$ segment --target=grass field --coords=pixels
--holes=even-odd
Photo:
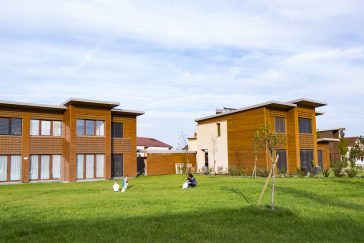
[[[184,180],[184,176],[173,175],[169,176],[145,177],[129,180],[130,188],[126,193],[112,193],[112,182],[56,183],[13,185],[0,186],[0,241],[16,241],[57,242],[61,241],[84,242],[115,241],[138,242],[211,242],[241,242],[256,241],[275,242],[279,241],[308,242],[364,242],[364,179],[336,178],[277,178],[276,204],[278,209],[273,212],[268,207],[270,200],[270,191],[268,191],[264,199],[265,206],[257,208],[255,204],[264,183],[264,178],[254,179],[249,178],[196,176],[199,183],[198,188],[182,191],[181,186]]]

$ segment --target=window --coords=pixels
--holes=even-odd
[[[0,181],[16,181],[21,180],[22,162],[22,157],[18,155],[7,155],[3,156],[0,156]],[[8,174],[8,169],[10,169],[10,174]]]
[[[77,155],[76,164],[76,175],[77,179],[89,179],[100,178],[104,177],[104,154],[79,154]]]
[[[277,162],[277,168],[282,171],[287,171],[287,159],[286,150],[276,150],[276,154],[280,157],[279,158]]]
[[[123,123],[117,122],[113,122],[112,125],[112,137],[121,138],[123,137]]]
[[[34,136],[38,136],[39,134],[39,127],[40,121],[38,120],[31,120],[30,123],[30,135]]]
[[[10,119],[11,123],[11,135],[21,135],[22,133],[22,119],[16,118],[12,118]]]
[[[104,136],[104,121],[96,121],[96,135],[99,136]]]
[[[38,169],[39,161],[38,163],[39,159],[38,161],[39,156],[37,155],[31,155],[30,157],[30,161],[29,176],[30,180],[35,180],[39,179],[38,173]]]
[[[77,122],[77,135],[80,136],[85,136],[83,135],[90,136],[104,136],[105,132],[104,129],[105,131],[104,121],[86,120],[82,120],[78,119]]]
[[[21,178],[22,161],[22,157],[17,155],[16,156],[14,155],[15,156],[10,156],[11,161],[10,168],[10,180],[20,180]]]
[[[111,172],[111,176],[114,177],[119,177],[123,176],[123,154],[112,154]]]
[[[301,170],[308,172],[310,171],[312,167],[313,155],[313,150],[301,150],[300,153],[301,166]]]
[[[41,121],[41,135],[44,136],[50,136],[51,134],[51,121]]]
[[[94,178],[94,155],[86,155],[86,178],[90,179],[93,178]]]
[[[96,177],[100,178],[104,177],[104,156],[103,154],[99,154],[97,155],[96,156]]]
[[[77,154],[76,165],[76,173],[77,173],[76,175],[77,179],[83,179],[84,177],[84,156],[83,154],[79,154],[78,156]]]
[[[61,168],[61,160],[62,156],[60,155],[53,155],[52,160],[52,178],[54,179],[58,179],[60,178]]]
[[[61,136],[62,134],[62,122],[60,121],[53,121],[53,136]]]
[[[322,150],[318,150],[318,163],[320,168],[323,169],[323,151]]]
[[[22,119],[18,118],[0,118],[0,135],[21,135],[22,133]]]
[[[48,155],[41,155],[41,179],[50,179],[50,156]]]
[[[29,176],[30,180],[40,180],[59,179],[60,177],[61,159],[61,155],[31,155],[30,158]]]
[[[83,120],[77,120],[77,135],[84,135],[85,133],[85,123],[84,125],[85,121]]]
[[[91,120],[86,120],[86,135],[89,136],[94,136],[95,134],[95,121]]]
[[[311,119],[301,118],[299,118],[299,132],[302,133],[307,133],[312,134],[312,124]]]
[[[0,156],[0,181],[7,181],[7,176],[8,160],[8,156]]]
[[[275,117],[275,132],[278,133],[285,133],[285,118],[283,117]]]
[[[220,137],[221,135],[221,124],[219,123],[217,123],[217,136]]]

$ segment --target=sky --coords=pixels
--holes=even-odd
[[[240,108],[272,100],[283,101],[306,98],[325,102],[329,105],[318,109],[326,114],[317,118],[317,128],[322,129],[345,127],[347,136],[364,135],[363,123],[364,119],[364,0],[307,0],[303,1],[263,0],[238,1],[234,0],[186,0],[182,1],[166,0],[14,0],[10,1],[0,0],[0,100],[37,103],[57,105],[72,97],[120,102],[120,108],[145,111],[145,115],[138,118],[138,135],[157,138],[176,147],[182,134],[192,136],[196,126],[195,119],[214,113],[216,108],[227,107]]]

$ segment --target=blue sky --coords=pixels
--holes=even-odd
[[[98,0],[26,1],[2,1],[0,11],[0,99],[38,103],[59,104],[71,97],[116,101],[121,103],[121,108],[142,110],[147,113],[138,120],[138,135],[156,137],[176,147],[181,132],[190,136],[195,129],[194,119],[214,113],[215,108],[226,106],[239,108],[271,100],[286,101],[304,97],[327,102],[329,106],[319,109],[326,114],[317,118],[319,129],[346,127],[348,136],[363,135],[364,79],[364,2],[351,0],[282,1],[278,0],[248,1],[215,1],[207,0],[185,1]]]

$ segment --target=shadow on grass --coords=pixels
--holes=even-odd
[[[222,190],[227,191],[228,191],[237,195],[244,199],[246,203],[250,204],[251,202],[251,200],[239,189],[231,187],[220,187]]]
[[[99,215],[95,218],[70,219],[48,219],[41,222],[31,218],[25,218],[19,221],[13,220],[8,222],[0,221],[0,241],[23,241],[30,242],[35,241],[39,242],[62,241],[83,242],[87,241],[96,242],[100,241],[105,242],[182,242],[240,242],[263,241],[271,242],[278,241],[292,241],[296,242],[319,241],[357,241],[364,238],[364,226],[347,218],[325,219],[307,219],[298,217],[288,209],[278,208],[274,211],[266,207],[259,207],[249,206],[238,209],[221,209],[194,213],[149,215],[138,217],[124,217],[116,215],[110,217]]]
[[[327,197],[312,192],[286,187],[280,186],[276,188],[278,191],[282,191],[286,193],[292,194],[295,197],[299,197],[304,198],[320,203],[320,204],[332,206],[346,209],[351,208],[349,209],[364,210],[364,206],[348,202],[345,202],[340,200]]]

